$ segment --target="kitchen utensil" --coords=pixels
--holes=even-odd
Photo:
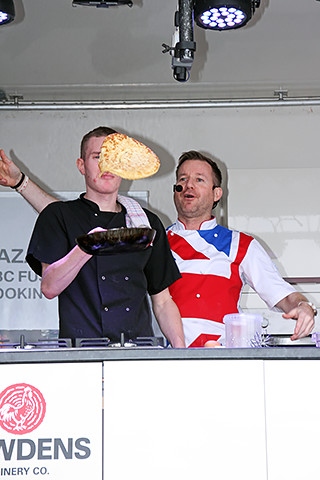
[[[261,338],[262,330],[263,316],[256,314],[252,314],[237,313],[225,315],[223,320],[225,324],[226,347],[247,348],[258,346],[257,338]]]
[[[80,248],[88,254],[97,255],[108,255],[125,252],[134,252],[143,250],[151,245],[155,237],[156,231],[153,229],[146,227],[140,227],[136,228],[121,228],[111,229],[104,231],[99,231],[82,235],[76,238],[76,242]]]

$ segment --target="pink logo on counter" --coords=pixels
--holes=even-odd
[[[23,383],[19,383],[8,387],[0,393],[0,424],[1,428],[12,434],[21,435],[32,432],[34,430],[39,427],[43,420],[46,412],[46,403],[42,394],[38,389],[31,385]]]

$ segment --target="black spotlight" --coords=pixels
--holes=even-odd
[[[0,0],[0,25],[8,24],[9,23],[13,21],[15,17],[15,10],[13,0]]]
[[[223,30],[234,29],[242,27],[250,20],[254,13],[255,9],[260,6],[260,0],[229,0],[225,1],[221,0],[194,0],[194,19],[198,26],[206,29],[219,30]]]

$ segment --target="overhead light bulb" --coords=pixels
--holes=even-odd
[[[7,24],[13,21],[15,17],[15,9],[14,5],[13,0],[0,0],[0,25],[1,25]]]
[[[229,0],[225,1],[221,0],[194,0],[194,18],[197,25],[205,29],[220,30],[226,30],[239,28],[245,25],[251,18],[255,11],[255,7],[259,7],[260,3],[260,0]]]

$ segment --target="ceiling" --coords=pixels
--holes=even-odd
[[[78,101],[156,99],[252,98],[262,97],[273,98],[276,90],[287,90],[289,97],[320,96],[320,63],[319,59],[320,33],[320,0],[264,0],[247,26],[237,30],[221,32],[206,31],[194,25],[196,51],[189,81],[184,83],[177,82],[173,77],[170,53],[163,54],[162,43],[171,44],[174,30],[173,19],[177,4],[177,0],[133,0],[133,7],[123,6],[104,9],[84,6],[72,7],[72,0],[15,0],[16,19],[13,23],[0,27],[0,90],[4,101],[12,101],[12,96],[22,96],[24,100],[74,100]]]

